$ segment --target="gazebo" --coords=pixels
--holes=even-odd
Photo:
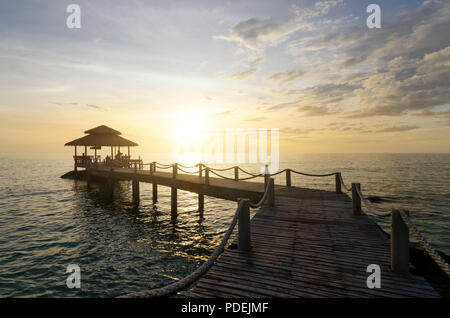
[[[77,171],[77,167],[82,167],[86,168],[90,163],[101,163],[118,166],[130,166],[131,161],[135,161],[130,159],[130,147],[138,146],[138,144],[120,136],[121,132],[104,125],[102,125],[95,128],[85,131],[86,136],[76,139],[65,144],[65,146],[75,146],[74,165],[74,170]],[[101,147],[111,147],[111,157],[108,156],[102,161],[100,156],[97,156],[97,150],[101,150]],[[127,147],[128,151],[128,155],[126,156],[120,154],[120,147]],[[78,146],[84,146],[84,152],[80,157],[77,153]],[[94,151],[94,156],[88,156],[88,147]]]

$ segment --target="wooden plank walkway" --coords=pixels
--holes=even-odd
[[[227,248],[207,274],[201,278],[191,293],[190,297],[440,297],[437,293],[422,277],[397,275],[390,271],[390,241],[382,231],[366,215],[352,216],[351,201],[346,195],[325,191],[296,188],[283,188],[276,190],[276,206],[272,208],[264,206],[256,213],[251,223],[252,251],[246,252]],[[369,275],[366,271],[368,264],[378,264],[381,268],[381,289],[369,289],[366,284],[366,280]]]
[[[251,222],[252,251],[248,252],[228,248],[219,258],[207,274],[200,279],[190,296],[195,297],[439,297],[438,293],[421,277],[395,274],[390,271],[390,241],[375,223],[365,215],[354,216],[352,212],[352,203],[347,195],[334,192],[276,185],[275,190],[275,207],[264,206],[258,210]],[[120,168],[110,172],[108,168],[90,169],[90,176],[120,180],[134,180],[158,184],[229,200],[248,198],[255,202],[259,201],[264,190],[264,185],[260,182],[226,180],[210,176],[209,185],[205,184],[205,179],[195,175],[178,174],[174,180],[171,172],[157,172]],[[367,277],[371,274],[366,271],[368,264],[378,264],[381,269],[381,289],[369,289],[366,284]]]

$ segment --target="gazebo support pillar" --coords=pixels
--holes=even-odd
[[[77,163],[76,159],[77,155],[77,146],[75,146],[75,151],[74,166],[74,171],[77,172]]]

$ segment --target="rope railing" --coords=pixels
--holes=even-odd
[[[224,176],[212,170],[210,170],[211,173],[217,176],[226,180],[239,181],[243,181],[253,179],[259,177],[264,176],[263,174],[252,176],[244,178],[239,178],[237,179],[229,177]]]
[[[267,182],[265,190],[263,195],[259,202],[255,203],[256,204],[250,203],[249,202],[249,206],[252,208],[258,208],[262,206],[264,204],[268,197],[270,192],[273,191],[273,185],[274,187],[273,180],[274,179],[270,179],[270,182]]]
[[[417,228],[412,221],[408,215],[404,210],[400,210],[400,215],[403,221],[407,226],[409,230],[415,237],[419,243],[440,268],[444,271],[449,278],[450,276],[450,266],[446,262],[436,251],[428,242],[421,232]]]
[[[217,259],[219,255],[223,252],[226,245],[236,225],[239,215],[241,212],[246,201],[242,200],[239,203],[234,216],[231,223],[220,244],[215,250],[213,254],[198,268],[193,272],[187,276],[167,286],[155,289],[137,292],[130,293],[119,297],[120,298],[139,298],[162,297],[169,296],[187,287],[193,283],[199,278],[207,272]]]
[[[358,195],[369,211],[378,216],[383,216],[383,217],[392,215],[391,214],[391,211],[387,211],[383,212],[379,211],[372,206],[367,200],[361,192],[359,184],[358,183],[355,187]]]
[[[336,172],[331,173],[327,174],[310,174],[297,171],[291,169],[290,171],[297,174],[305,176],[318,177],[326,177],[336,175]]]
[[[349,192],[350,191],[352,190],[351,187],[347,187],[346,184],[345,184],[343,179],[341,173],[337,174],[339,175],[339,177],[341,184],[344,188],[345,190]]]
[[[394,272],[405,273],[409,273],[409,254],[399,250],[409,249],[408,243],[409,239],[405,234],[410,233],[414,236],[427,253],[449,278],[450,276],[450,266],[436,251],[417,228],[409,216],[408,212],[402,209],[398,210],[386,211],[383,212],[376,209],[370,204],[361,191],[359,183],[352,183],[352,191],[353,211],[355,215],[360,214],[360,202],[362,201],[370,212],[377,216],[384,217],[391,216],[391,266]],[[400,217],[404,226],[408,228],[402,231],[402,225],[400,225],[395,221],[396,215],[393,215],[393,211],[395,211]],[[402,247],[396,247],[399,241],[404,243]],[[395,243],[392,244],[393,239]]]

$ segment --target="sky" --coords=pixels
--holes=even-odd
[[[83,131],[104,124],[122,132],[123,136],[140,144],[140,152],[167,153],[179,137],[195,139],[197,130],[241,128],[278,128],[281,153],[450,152],[450,1],[427,1],[401,0],[245,1],[103,1],[0,0],[0,148],[3,153],[48,153],[71,151],[63,144],[83,135]],[[68,28],[66,7],[74,2],[81,8],[81,28]],[[368,28],[366,22],[370,14],[365,10],[373,2],[381,7],[381,28]]]

